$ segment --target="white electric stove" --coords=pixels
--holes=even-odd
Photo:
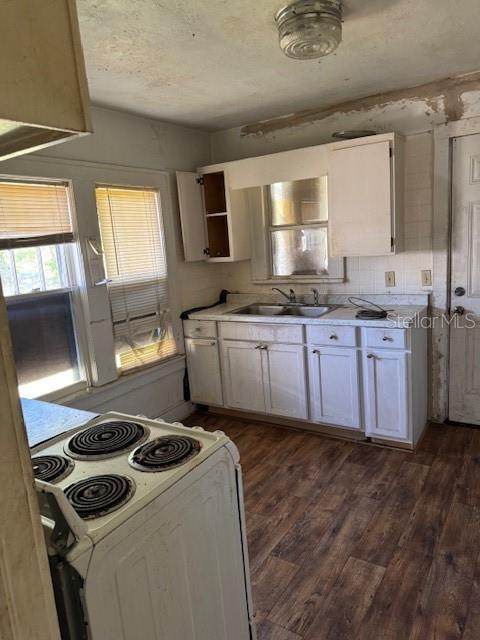
[[[32,457],[63,640],[250,640],[256,637],[252,611],[240,465],[237,447],[221,432],[210,433],[197,426],[193,428],[111,412],[98,417],[77,429],[33,448]]]

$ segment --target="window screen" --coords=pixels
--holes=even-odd
[[[172,356],[176,353],[176,344],[173,336],[170,316],[164,234],[160,215],[158,191],[151,189],[99,185],[96,189],[96,195],[106,274],[109,280],[108,289],[112,315],[116,351],[117,365],[123,371],[135,369]]]

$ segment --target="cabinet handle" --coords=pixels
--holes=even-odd
[[[388,341],[393,342],[393,338],[388,336],[385,336],[381,339],[385,342]]]
[[[255,346],[254,349],[257,350],[262,348],[263,347],[259,344]]]
[[[334,334],[333,334],[331,335],[330,335],[329,339],[332,340],[338,340],[338,336]]]
[[[313,349],[312,352],[314,354],[319,354],[319,350],[315,349]]]
[[[200,332],[202,330],[201,327],[197,327],[193,330],[196,332]]]
[[[367,354],[366,358],[367,357],[369,359],[373,359],[375,357],[374,354]]]
[[[261,350],[268,350],[268,346],[267,345],[263,345],[259,348],[261,348]]]

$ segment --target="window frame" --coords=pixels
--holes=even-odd
[[[152,362],[125,369],[124,369],[117,363],[118,359],[116,351],[114,355],[119,377],[122,377],[141,372],[167,362],[178,356],[181,351],[180,345],[175,333],[171,300],[172,288],[169,283],[170,267],[167,252],[167,242],[161,190],[158,186],[136,185],[135,186],[118,183],[106,183],[102,181],[95,184],[95,195],[97,188],[117,188],[123,190],[148,191],[155,193],[156,207],[156,213],[155,217],[158,228],[159,237],[163,243],[166,272],[166,278],[145,277],[139,278],[135,281],[143,283],[150,282],[165,281],[165,286],[168,292],[169,324],[173,338],[175,342],[175,353]],[[108,293],[109,284],[114,285],[116,278],[108,275],[105,265],[105,252],[102,246],[102,253],[106,278],[108,282],[107,289],[110,303],[110,297]],[[97,208],[97,216],[99,227],[99,234],[100,240],[102,235],[100,225],[98,207]],[[112,325],[112,331],[115,324],[112,313],[111,319]],[[144,345],[149,348],[152,345]]]
[[[110,321],[106,321],[109,316],[109,306],[105,286],[98,282],[95,286],[92,280],[101,281],[101,276],[94,279],[89,261],[92,246],[101,240],[95,198],[95,184],[100,183],[137,187],[149,185],[159,190],[166,246],[169,295],[173,333],[177,343],[178,355],[167,362],[163,361],[155,365],[159,371],[170,368],[176,360],[181,361],[185,359],[178,283],[179,271],[177,264],[177,223],[174,214],[174,176],[169,171],[63,158],[56,158],[37,155],[28,155],[8,160],[5,164],[5,178],[17,180],[49,181],[59,180],[70,185],[73,194],[72,205],[72,222],[77,242],[73,243],[79,259],[73,266],[80,294],[74,298],[79,301],[83,321],[79,337],[86,367],[87,383],[80,390],[66,390],[62,393],[46,396],[41,399],[70,402],[76,397],[85,395],[86,389],[104,388],[107,384],[122,380],[135,379],[144,375],[155,374],[155,366],[143,371],[133,372],[128,376],[119,376],[115,364],[113,345],[113,332]]]
[[[75,196],[72,180],[51,175],[19,175],[10,173],[6,174],[0,174],[0,181],[23,183],[57,183],[66,187],[71,214],[71,218],[74,242],[62,244],[65,276],[70,286],[64,286],[54,289],[27,292],[4,297],[7,304],[10,299],[20,300],[33,299],[55,293],[69,293],[70,297],[76,347],[80,376],[80,380],[70,385],[43,394],[34,399],[49,401],[54,401],[77,393],[86,389],[90,383],[90,369],[86,354],[85,317],[81,294],[81,284],[83,279],[77,222]],[[14,248],[8,251],[13,252]]]
[[[251,218],[252,258],[252,280],[254,284],[292,284],[343,283],[345,279],[345,258],[333,258],[328,254],[328,274],[314,276],[308,275],[273,276],[273,243],[272,232],[281,230],[311,228],[327,228],[327,249],[329,253],[328,232],[328,221],[309,222],[304,224],[272,225],[272,214],[267,191],[270,185],[248,188],[248,196],[252,213]]]

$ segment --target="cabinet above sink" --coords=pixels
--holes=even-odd
[[[282,276],[321,278],[343,278],[343,270],[334,265],[346,256],[369,256],[394,254],[402,249],[403,173],[403,137],[394,133],[386,133],[353,140],[332,143],[198,168],[197,172],[177,172],[177,181],[185,257],[186,261],[204,260],[222,262],[243,260],[253,258],[253,266],[260,255],[293,255],[295,264],[274,269],[278,262],[274,260],[269,273],[254,274],[254,280],[265,281]],[[260,239],[259,227],[265,232]]]

